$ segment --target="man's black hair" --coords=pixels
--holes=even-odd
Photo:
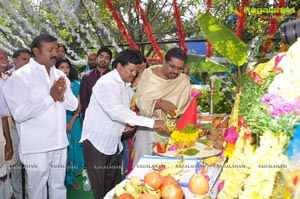
[[[31,55],[31,51],[29,49],[25,48],[21,48],[16,50],[13,52],[12,58],[18,58],[21,54],[22,53],[26,53]]]
[[[171,58],[176,58],[185,62],[184,63],[188,62],[187,61],[187,55],[182,49],[178,47],[173,47],[175,48],[170,48],[172,49],[168,50],[165,56],[166,63],[167,62],[171,60]]]
[[[116,68],[118,63],[119,63],[123,66],[124,66],[130,63],[135,64],[139,64],[143,63],[143,60],[142,60],[140,55],[136,50],[126,49],[125,50],[119,53],[114,61],[113,60],[112,67],[115,68]]]
[[[110,56],[110,61],[112,58],[112,53],[110,49],[106,47],[102,47],[98,50],[97,54],[97,58],[102,52],[105,52],[109,54]]]
[[[39,49],[41,48],[41,44],[42,42],[46,42],[48,43],[57,41],[57,38],[51,35],[47,34],[42,34],[40,35],[39,35],[33,40],[31,44],[31,49],[30,47],[33,56],[35,56],[33,52],[33,48],[37,48]]]

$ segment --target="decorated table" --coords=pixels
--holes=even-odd
[[[119,184],[124,188],[127,180],[128,182],[132,176],[136,176],[142,181],[145,175],[145,174],[152,171],[158,163],[167,162],[176,162],[181,161],[181,158],[175,158],[156,156],[142,156],[139,161],[135,168],[133,169],[131,173],[127,175],[125,180],[124,180]],[[197,168],[199,169],[205,167],[203,161],[196,158],[185,158],[182,167],[182,171],[174,176],[176,180],[178,180],[179,184],[182,188],[185,198],[188,199],[197,198],[197,195],[191,193],[188,187],[188,182],[191,177],[195,172]],[[215,166],[207,167],[207,175],[209,179],[209,185],[211,188],[207,195],[215,199],[217,192],[217,183],[216,183],[220,173],[221,167]],[[115,198],[115,190],[113,189],[105,195],[105,199],[111,199]]]

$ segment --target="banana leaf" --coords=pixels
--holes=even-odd
[[[227,67],[214,62],[209,61],[208,62],[204,56],[190,55],[188,55],[188,62],[187,60],[188,65],[192,71],[196,68],[199,69],[196,71],[207,72],[210,74],[210,75],[216,72],[226,72],[230,73],[231,71],[231,69]]]
[[[238,66],[242,66],[245,62],[247,57],[247,47],[245,43],[238,37],[228,28],[218,22],[216,18],[209,13],[202,14],[200,13],[197,18],[198,18],[198,22],[202,31],[215,50],[230,61],[233,64]]]

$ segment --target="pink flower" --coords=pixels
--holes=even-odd
[[[233,126],[232,126],[226,130],[224,136],[225,134],[225,141],[229,142],[233,144],[235,144],[236,141],[239,136],[240,135],[236,132],[236,128]]]
[[[168,150],[169,151],[175,151],[179,148],[175,145],[173,145],[169,147]]]
[[[294,106],[293,104],[287,103],[288,104],[283,104],[280,109],[281,109],[282,113],[287,114],[293,111],[295,107]]]
[[[218,192],[219,192],[223,189],[225,182],[223,181],[219,183],[218,188]]]
[[[279,118],[281,114],[288,114],[294,110],[295,110],[296,114],[298,113],[299,115],[300,111],[300,102],[296,101],[295,103],[288,103],[283,97],[278,94],[265,94],[262,98],[262,103],[268,105],[268,107],[270,115],[271,115],[276,118]]]
[[[208,175],[204,175],[204,176],[208,182],[210,181],[210,177]]]
[[[192,90],[191,96],[192,95],[193,97],[197,97],[201,96],[201,92],[197,90]]]
[[[282,56],[276,56],[275,61],[275,66],[273,67],[273,71],[278,72],[282,72],[282,68],[279,68],[278,65],[282,59],[285,55],[280,55]]]
[[[295,110],[295,114],[298,115],[300,114],[300,102],[298,99],[297,102],[296,100],[294,104]]]

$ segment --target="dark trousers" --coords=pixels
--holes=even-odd
[[[85,140],[82,144],[83,148],[83,152],[86,165],[87,172],[93,191],[95,199],[103,199],[107,192],[109,192],[117,184],[121,182],[121,171],[122,159],[121,152],[119,155],[119,149],[115,154],[111,155],[106,155],[97,150],[89,140]]]

